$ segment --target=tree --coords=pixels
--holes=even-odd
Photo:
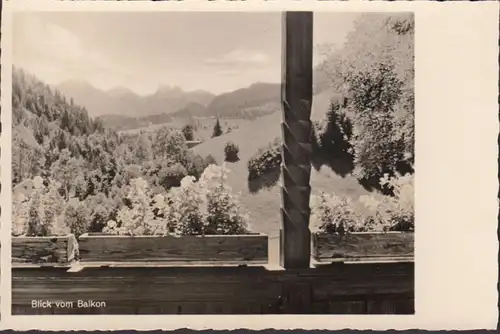
[[[90,210],[91,210],[88,216],[89,218],[89,230],[92,232],[101,232],[103,227],[105,226],[108,220],[112,219],[115,214],[116,216],[116,207],[113,201],[102,193],[98,192],[96,195],[88,197],[85,201],[85,203]],[[120,202],[122,199],[120,197]]]
[[[155,131],[154,135],[154,139],[152,141],[153,157],[156,158],[164,158],[168,157],[168,149],[167,145],[169,136],[172,130],[173,129],[167,128],[169,127],[164,126]],[[146,134],[142,134],[143,137]]]
[[[121,224],[121,228],[129,234],[134,235],[149,235],[157,233],[155,226],[150,225],[154,219],[154,213],[151,204],[152,200],[149,191],[148,183],[143,178],[138,178],[131,180],[130,188],[127,197],[129,205],[121,208],[117,215],[117,219]]]
[[[64,210],[64,199],[59,195],[60,184],[54,180],[47,180],[47,186],[40,176],[33,179],[33,188],[27,199],[20,199],[24,203],[19,218],[14,220],[17,224],[23,224],[23,218],[26,224],[25,227],[19,225],[14,228],[13,233],[23,233],[23,231],[29,236],[49,236],[65,234],[70,231],[66,227],[62,218]],[[16,206],[19,202],[19,197],[16,203]]]
[[[14,192],[13,197],[12,205],[13,209],[12,222],[12,236],[18,236],[25,235],[28,231],[28,223],[30,216],[29,217],[31,207],[30,206],[30,198],[29,198],[23,194],[15,194]]]
[[[14,185],[28,178],[33,178],[41,173],[45,164],[45,158],[43,150],[32,135],[27,129],[20,125],[20,126],[14,128],[12,132],[12,180]]]
[[[181,131],[175,130],[169,133],[166,138],[165,147],[166,157],[173,161],[178,162],[185,165],[186,161],[186,157],[189,151],[184,136]]]
[[[362,180],[377,180],[385,173],[393,174],[398,171],[408,172],[414,160],[414,19],[412,14],[364,14],[356,23],[354,29],[348,36],[344,48],[332,54],[323,64],[323,69],[332,79],[334,86],[346,99],[346,109],[353,123],[351,142],[354,153],[355,174]]]
[[[182,130],[183,133],[186,140],[189,141],[193,141],[194,139],[194,130],[192,125],[188,124],[189,125],[184,126]]]
[[[168,194],[167,202],[169,206],[167,221],[170,226],[169,229],[172,229],[176,235],[202,235],[204,232],[204,226],[205,218],[203,213],[200,209],[205,199],[198,184],[192,176],[187,176],[182,179],[180,187],[176,187],[171,189]]]
[[[65,149],[60,152],[59,158],[53,165],[51,170],[52,178],[58,180],[61,184],[62,188],[64,192],[64,196],[66,200],[75,195],[76,185],[74,180],[81,179],[81,175],[83,170],[83,160],[72,157],[70,151],[67,149]]]
[[[220,124],[219,118],[218,117],[214,126],[212,137],[212,138],[217,137],[223,134],[223,132],[222,128]]]
[[[88,232],[90,224],[90,214],[91,212],[89,207],[87,207],[87,203],[80,201],[77,199],[71,199],[67,204],[64,214],[64,218],[65,224],[67,224],[71,232],[77,237],[84,233]]]
[[[142,133],[138,136],[136,144],[135,145],[136,149],[134,150],[135,152],[135,156],[136,160],[138,163],[142,163],[145,161],[151,160],[153,156],[153,151],[152,144],[147,137],[146,133]]]

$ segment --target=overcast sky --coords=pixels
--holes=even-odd
[[[57,84],[67,80],[82,80],[104,90],[119,86],[127,87],[140,94],[153,93],[160,84],[178,86],[185,90],[203,89],[217,94],[248,86],[255,82],[280,82],[281,59],[281,13],[165,12],[101,12],[32,12],[28,13],[17,13],[14,17],[14,37],[13,62],[49,84]],[[357,15],[353,13],[316,13],[314,24],[314,45],[331,44],[342,45]]]

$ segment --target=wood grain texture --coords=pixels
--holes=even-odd
[[[283,141],[281,174],[282,178],[282,199],[281,252],[280,257],[281,265],[286,268],[308,268],[310,257],[310,232],[308,227],[310,215],[310,209],[309,205],[311,189],[310,184],[312,149],[312,123],[310,118],[311,114],[313,83],[313,12],[283,12],[282,43],[282,109],[283,113],[282,130]]]
[[[294,270],[269,271],[262,267],[233,268],[229,267],[125,268],[87,268],[80,272],[69,273],[62,269],[53,268],[31,269],[12,269],[12,309],[14,315],[27,314],[370,314],[390,313],[399,314],[414,314],[414,263],[400,264],[334,265],[329,267]],[[59,300],[66,301],[89,300],[106,302],[106,308],[76,308],[66,309],[58,308],[38,309],[30,307],[32,300]]]
[[[64,265],[69,264],[78,257],[78,246],[75,238],[72,234],[67,236],[43,237],[12,237],[12,264],[53,264]]]
[[[389,232],[387,233],[368,233],[334,234],[317,233],[313,235],[312,244],[312,255],[314,259],[319,262],[326,262],[340,260],[387,259],[397,260],[398,258],[411,259],[414,257],[414,232]]]
[[[79,246],[81,262],[173,262],[177,263],[188,262],[236,262],[240,264],[252,264],[259,263],[266,264],[268,260],[268,239],[266,235],[257,234],[255,235],[232,235],[210,236],[183,236],[179,237],[167,236],[141,236],[85,235],[79,237]]]

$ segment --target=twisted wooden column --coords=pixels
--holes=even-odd
[[[280,259],[281,265],[285,268],[304,268],[310,266],[310,233],[309,228],[310,208],[309,204],[311,191],[310,182],[312,146],[311,140],[312,128],[311,119],[313,50],[313,12],[284,12],[283,16],[282,91],[282,108],[283,112],[282,133],[283,138],[281,176],[282,174],[282,220],[280,240],[281,244]]]

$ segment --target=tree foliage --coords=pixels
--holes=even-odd
[[[14,204],[12,234],[17,235],[48,235],[56,233],[70,233],[80,234],[86,231],[99,232],[112,220],[136,231],[143,222],[151,217],[150,212],[143,212],[143,218],[129,214],[132,207],[138,209],[141,189],[137,180],[141,178],[147,185],[146,197],[166,192],[173,187],[179,187],[182,179],[190,174],[197,180],[208,165],[215,162],[213,157],[202,157],[193,153],[187,147],[183,131],[164,127],[154,131],[131,134],[119,134],[103,127],[101,122],[88,116],[87,111],[57,91],[20,69],[13,68],[13,84],[12,179]],[[35,181],[42,186],[24,189],[25,182],[31,184]],[[145,226],[143,230],[136,233],[154,233]]]
[[[223,131],[220,122],[219,118],[218,117],[214,126],[212,137],[217,137],[222,135],[223,133]]]
[[[254,180],[279,168],[282,161],[282,143],[281,138],[277,137],[274,141],[267,146],[260,149],[250,158],[247,164],[248,174],[248,180]]]
[[[225,161],[230,162],[235,162],[239,161],[239,148],[235,143],[231,142],[227,142],[224,147]]]
[[[402,175],[397,173],[396,176],[385,175],[380,181],[382,187],[389,187],[393,193],[393,196],[377,196],[373,194],[360,196],[356,201],[346,196],[339,196],[335,194],[322,193],[311,197],[311,230],[315,232],[340,233],[348,232],[389,231],[414,231],[415,227],[414,214],[414,176],[410,174]]]
[[[353,150],[356,175],[361,179],[377,179],[385,173],[394,173],[401,170],[409,172],[414,160],[414,22],[412,14],[393,14],[389,15],[374,13],[364,15],[356,22],[354,30],[348,35],[344,48],[333,53],[323,64],[323,70],[330,75],[336,88],[346,99],[346,111],[352,121],[352,136],[350,140]]]
[[[189,124],[186,124],[182,129],[183,134],[186,140],[189,141],[193,141],[194,139],[194,129],[193,125]]]

